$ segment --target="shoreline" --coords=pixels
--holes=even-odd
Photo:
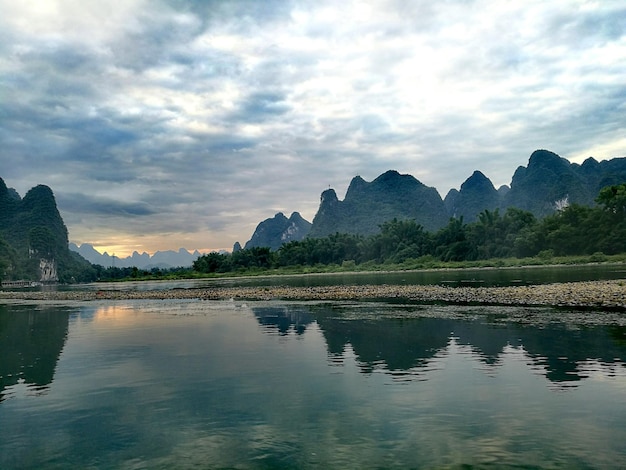
[[[304,287],[271,286],[267,287],[234,287],[220,286],[199,288],[150,290],[151,291],[117,290],[70,291],[0,291],[0,303],[4,300],[39,301],[75,301],[152,299],[157,300],[269,300],[318,301],[405,300],[410,302],[486,305],[550,306],[557,307],[594,308],[626,311],[626,279],[620,280],[570,282],[524,286],[490,287],[455,287],[436,285],[348,285]]]

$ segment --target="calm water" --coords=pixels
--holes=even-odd
[[[626,315],[541,309],[385,305],[380,303],[254,303],[191,301],[129,301],[65,306],[0,305],[0,468],[394,468],[623,468],[626,463]]]
[[[319,274],[284,276],[264,276],[170,281],[107,283],[96,283],[84,285],[59,286],[58,289],[81,289],[138,290],[199,288],[218,285],[235,286],[268,286],[283,285],[301,287],[332,285],[401,284],[468,286],[497,286],[541,284],[545,283],[619,279],[626,279],[626,265],[621,263],[614,264],[596,264],[572,266],[539,266],[522,268],[435,270],[388,272],[374,272]]]

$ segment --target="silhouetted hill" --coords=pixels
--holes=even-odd
[[[86,260],[69,250],[67,229],[58,210],[52,190],[43,184],[30,189],[22,200],[16,191],[7,187],[0,177],[0,279],[5,280],[25,280],[51,282],[59,280],[65,282],[87,280],[94,275],[93,269]]]
[[[339,201],[334,190],[330,189],[322,193],[320,206],[314,220],[309,236],[314,237],[322,237],[339,232],[369,235],[377,232],[381,224],[394,218],[403,219],[415,219],[428,230],[435,230],[445,225],[448,219],[447,212],[440,196],[434,188],[426,186],[412,176],[400,174],[396,171],[390,170],[369,183],[358,176],[353,179],[347,191],[344,201]]]
[[[476,171],[461,185],[460,192],[453,188],[449,191],[444,200],[444,204],[449,215],[456,218],[463,217],[465,222],[472,222],[476,220],[478,214],[486,209],[492,210],[498,208],[501,204],[501,197],[498,191],[494,187],[491,181],[481,171]]]
[[[377,232],[381,223],[394,219],[413,219],[427,230],[433,231],[445,225],[450,217],[458,218],[463,217],[464,223],[476,220],[478,214],[486,209],[491,210],[513,207],[532,212],[536,217],[543,217],[568,204],[594,205],[594,199],[604,186],[626,183],[626,157],[599,162],[592,158],[587,159],[582,165],[574,164],[547,150],[537,150],[531,154],[527,167],[519,166],[513,176],[510,186],[502,186],[496,190],[490,180],[481,171],[476,171],[461,185],[460,190],[451,189],[443,202],[435,189],[426,186],[410,175],[401,175],[395,171],[388,171],[369,183],[358,176],[352,179],[344,201],[339,201],[333,188],[322,192],[318,211],[314,219],[309,237],[323,237],[337,232],[370,235]]]
[[[536,150],[531,156],[527,167],[519,167],[514,173],[511,184],[510,189],[503,199],[502,207],[515,207],[529,211],[539,217],[553,213],[558,206],[564,203],[590,206],[594,205],[594,199],[602,188],[609,185],[620,184],[626,182],[626,158],[619,158],[598,162],[592,158],[588,158],[582,165],[574,164],[552,152],[545,150]]]
[[[246,243],[244,248],[247,249],[254,247],[268,247],[273,250],[278,250],[282,244],[292,241],[299,241],[303,239],[308,235],[312,224],[304,219],[298,212],[293,212],[289,219],[282,213],[277,213],[273,218],[269,218],[259,223],[254,232],[251,239]]]
[[[504,207],[515,207],[529,211],[539,217],[552,213],[560,201],[568,201],[569,203],[592,204],[597,192],[593,191],[588,181],[577,170],[580,166],[572,164],[554,153],[546,150],[536,150],[531,156],[527,167],[519,167],[514,173],[509,191],[502,202]]]

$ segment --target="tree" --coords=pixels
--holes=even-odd
[[[224,268],[227,264],[227,255],[222,254],[217,252],[211,252],[211,253],[203,255],[196,259],[193,263],[193,270],[203,273],[208,273],[223,272]]]
[[[601,190],[596,200],[597,203],[604,207],[605,210],[611,213],[624,215],[626,212],[626,183],[619,185],[607,186]]]
[[[270,247],[254,247],[247,249],[243,249],[232,253],[230,257],[231,269],[244,268],[251,268],[251,267],[267,269],[272,266],[274,257]]]
[[[400,263],[410,258],[418,258],[428,253],[431,248],[431,239],[429,234],[424,230],[423,226],[419,224],[413,219],[401,220],[395,218],[390,221],[384,223],[380,226],[381,230],[379,234],[370,237],[367,253],[364,257],[380,262],[387,262]]]
[[[467,226],[463,222],[463,216],[458,219],[451,218],[448,225],[438,231],[434,236],[435,254],[443,261],[461,261],[475,258],[475,253],[470,243],[467,238]]]

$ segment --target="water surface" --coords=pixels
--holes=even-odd
[[[0,304],[0,468],[487,468],[620,468],[626,458],[626,317],[616,313],[497,307],[413,306],[378,303],[319,303],[176,301],[128,301],[77,304],[65,306]]]
[[[492,286],[528,285],[551,283],[619,279],[626,278],[626,265],[620,264],[595,264],[567,266],[537,266],[516,268],[445,269],[409,271],[306,274],[300,275],[256,276],[167,281],[111,282],[64,286],[51,286],[60,289],[76,289],[139,290],[201,288],[219,286],[282,286],[305,287],[333,285],[378,285],[385,284],[400,285],[407,284],[430,285],[467,286],[487,287]]]

